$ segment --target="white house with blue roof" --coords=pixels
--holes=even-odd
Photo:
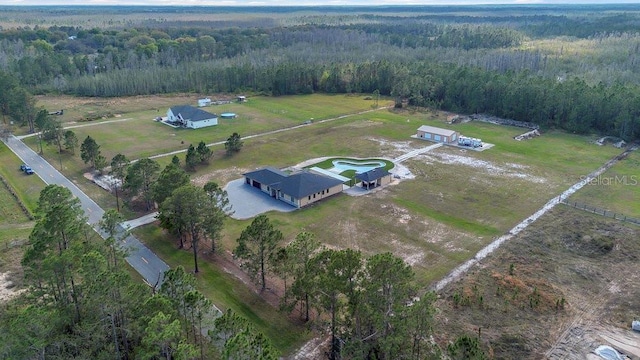
[[[341,193],[343,189],[343,181],[329,176],[310,172],[306,170],[297,173],[289,174],[277,169],[271,167],[267,167],[250,172],[244,174],[246,184],[254,187],[268,194],[272,197],[278,199],[298,208],[300,208],[321,200],[327,197]]]
[[[184,127],[195,129],[217,125],[218,123],[218,116],[198,108],[188,105],[172,106],[167,112],[167,122],[176,123]]]

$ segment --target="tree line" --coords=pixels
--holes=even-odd
[[[29,92],[61,92],[82,96],[108,97],[177,92],[253,92],[276,96],[320,92],[329,93],[378,92],[382,95],[405,98],[413,105],[469,113],[483,112],[578,133],[596,132],[632,140],[638,138],[638,115],[636,111],[640,91],[636,81],[640,76],[637,65],[640,58],[640,42],[637,35],[615,26],[635,22],[635,15],[618,13],[588,17],[580,13],[567,22],[567,15],[488,16],[483,23],[461,15],[439,17],[432,15],[399,16],[383,15],[339,15],[322,23],[318,17],[299,17],[288,27],[272,25],[254,28],[214,28],[189,24],[117,29],[85,29],[77,27],[23,28],[0,31],[0,83],[9,85],[5,95],[0,93],[3,115],[34,129],[35,114]],[[528,36],[546,36],[527,31],[528,27],[551,24],[599,30],[589,35],[591,41],[616,51],[610,57],[567,55],[561,47],[555,56],[537,49],[525,49],[521,46]],[[570,31],[558,30],[558,35],[571,35]]]
[[[32,358],[99,359],[203,359],[223,357],[227,359],[248,358],[277,359],[278,353],[268,340],[241,317],[230,311],[214,323],[215,311],[210,302],[195,287],[195,277],[180,267],[168,270],[160,287],[152,289],[132,279],[123,264],[125,254],[118,244],[127,234],[118,227],[123,217],[115,210],[107,210],[100,223],[100,227],[107,236],[104,241],[87,226],[79,200],[66,188],[50,184],[41,191],[36,212],[36,222],[22,260],[26,291],[0,309],[0,330],[4,336],[0,346],[0,357],[20,359]]]
[[[259,67],[237,66],[218,66],[207,64],[180,67],[176,69],[165,70],[173,75],[161,75],[154,71],[125,72],[120,75],[130,81],[125,85],[131,89],[131,94],[160,92],[167,83],[162,78],[185,78],[194,80],[174,85],[182,91],[196,90],[202,92],[230,92],[247,90],[277,95],[307,94],[316,92],[333,93],[372,93],[378,90],[380,94],[408,100],[409,105],[427,107],[468,114],[485,113],[521,121],[533,122],[544,128],[562,129],[574,133],[587,134],[593,132],[620,137],[626,140],[634,140],[640,136],[640,87],[620,84],[609,86],[602,84],[593,86],[580,79],[572,78],[566,80],[542,78],[526,73],[499,73],[473,68],[427,62],[396,63],[385,61],[323,65],[294,62]],[[112,83],[114,90],[119,86],[113,79],[92,77],[82,79],[73,85],[79,94],[95,96],[107,96],[111,92],[105,86]]]
[[[351,249],[328,249],[319,242],[312,233],[304,231],[283,245],[283,235],[265,215],[258,215],[242,232],[233,253],[261,291],[268,289],[267,281],[274,281],[277,277],[284,285],[284,293],[281,298],[280,311],[295,313],[312,328],[329,335],[330,341],[325,357],[331,360],[344,359],[433,359],[442,358],[479,360],[488,358],[478,338],[462,335],[442,348],[433,341],[436,294],[432,292],[420,293],[415,283],[415,275],[411,267],[400,258],[390,253],[383,253],[366,256],[359,251]]]

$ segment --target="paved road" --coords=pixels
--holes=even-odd
[[[90,198],[72,182],[63,175],[44,159],[14,136],[11,136],[5,143],[23,162],[30,165],[38,176],[47,184],[55,184],[63,186],[67,188],[78,198],[91,226],[104,238],[105,234],[100,230],[98,224],[104,214],[104,210]],[[126,260],[134,269],[140,273],[147,283],[151,285],[159,284],[165,271],[169,269],[169,266],[152,252],[137,239],[134,236],[130,235],[123,240],[121,245],[127,252]],[[120,231],[125,231],[121,227]]]

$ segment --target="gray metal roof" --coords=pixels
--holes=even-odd
[[[171,112],[176,116],[179,114],[183,120],[198,121],[202,121],[214,118],[217,118],[217,115],[189,105],[181,105],[179,106],[175,106],[170,108]]]
[[[453,130],[451,130],[425,125],[418,127],[418,131],[421,131],[438,135],[447,136],[451,136],[457,132]]]
[[[271,186],[282,181],[282,180],[288,176],[288,174],[277,169],[272,167],[268,167],[260,169],[254,171],[243,174],[244,176],[259,182],[263,184]]]
[[[356,174],[355,177],[356,179],[367,182],[371,182],[379,179],[384,177],[385,176],[390,175],[390,173],[382,167],[378,167],[363,173]]]
[[[274,168],[268,167],[244,174],[244,176],[281,191],[283,193],[296,198],[302,198],[322,191],[344,183],[337,179],[330,177],[305,171],[293,174],[287,174]]]
[[[335,186],[343,184],[341,180],[326,176],[305,171],[291,175],[284,179],[278,184],[274,186],[277,189],[288,195],[292,196],[296,198],[302,198],[317,193]]]

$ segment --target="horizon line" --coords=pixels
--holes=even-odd
[[[517,1],[511,2],[480,2],[471,4],[455,2],[447,3],[425,4],[336,4],[329,5],[305,4],[294,5],[292,4],[263,4],[259,3],[245,4],[215,4],[217,5],[205,4],[201,5],[197,4],[106,4],[102,3],[88,4],[58,4],[54,3],[46,4],[30,4],[26,3],[4,4],[0,4],[0,8],[7,7],[64,7],[68,8],[73,7],[144,7],[148,8],[159,7],[170,7],[183,8],[192,7],[196,8],[209,7],[213,8],[218,7],[261,7],[266,8],[270,7],[285,8],[329,8],[352,7],[370,8],[393,7],[465,7],[498,6],[530,7],[547,6],[614,6],[623,5],[628,6],[635,5],[640,8],[640,4],[632,0],[611,3],[609,2],[589,1],[585,2],[572,2],[568,0],[561,2],[548,3],[544,2],[521,2]]]

